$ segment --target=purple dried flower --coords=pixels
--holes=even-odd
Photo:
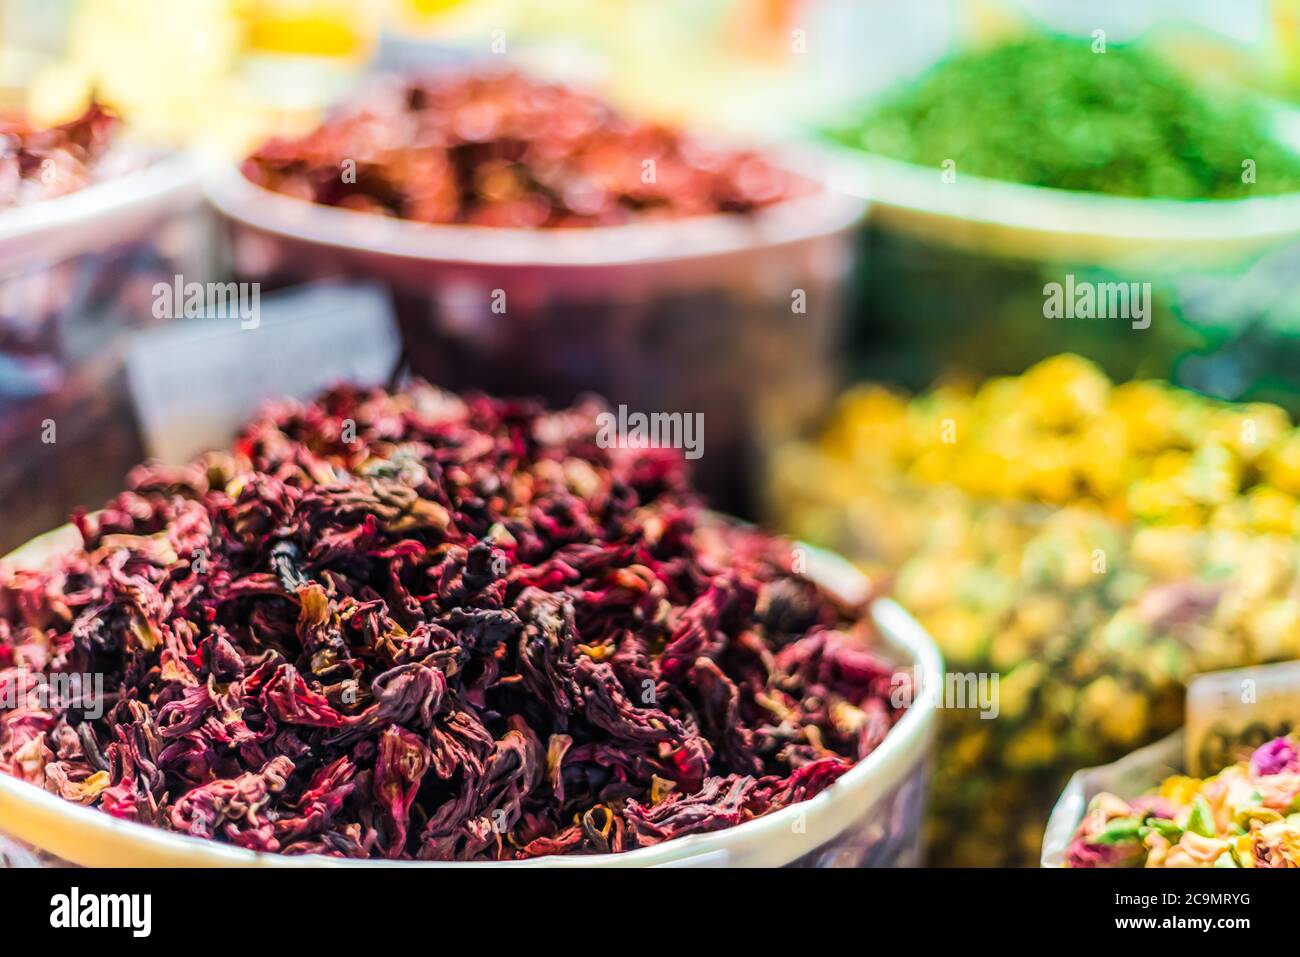
[[[1069,868],[1107,868],[1135,866],[1141,861],[1143,854],[1143,845],[1137,842],[1124,842],[1108,844],[1093,844],[1083,837],[1077,837],[1071,842],[1066,851],[1064,864]]]
[[[232,452],[208,454],[183,470],[142,466],[99,514],[74,516],[85,545],[42,571],[0,572],[0,688],[42,672],[102,673],[107,699],[101,716],[64,706],[0,710],[0,770],[116,816],[261,851],[429,860],[497,860],[560,853],[615,852],[732,825],[815,796],[877,746],[901,713],[889,703],[893,669],[875,656],[869,626],[811,583],[791,573],[788,543],[708,518],[691,494],[678,452],[598,448],[594,406],[550,413],[529,402],[455,399],[418,383],[398,394],[338,388],[310,405],[281,405],[248,427]]]
[[[1279,737],[1260,746],[1251,754],[1250,765],[1255,774],[1261,776],[1300,771],[1300,755],[1293,743],[1284,737]]]

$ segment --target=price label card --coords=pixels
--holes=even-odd
[[[1186,717],[1185,756],[1188,773],[1197,776],[1210,775],[1241,759],[1260,744],[1300,727],[1300,660],[1280,664],[1209,673],[1194,678],[1188,688]]]
[[[130,389],[148,455],[170,464],[182,464],[201,451],[228,446],[240,426],[267,400],[282,398],[306,399],[335,383],[346,381],[365,385],[386,384],[401,356],[401,342],[389,296],[380,286],[324,283],[256,297],[257,314],[235,315],[216,313],[207,318],[186,319],[138,334],[130,344],[126,360]]]

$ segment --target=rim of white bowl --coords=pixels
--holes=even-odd
[[[1300,192],[1235,199],[1188,200],[1128,197],[1021,184],[959,173],[953,183],[940,183],[941,170],[840,146],[825,146],[831,186],[867,200],[877,207],[917,213],[991,227],[1104,240],[1177,244],[1256,242],[1300,233]]]
[[[191,190],[196,200],[200,199],[198,167],[190,153],[176,152],[159,158],[133,170],[91,184],[72,193],[3,211],[0,215],[0,248],[11,242],[31,240],[89,224],[137,207],[162,207]]]
[[[723,213],[669,220],[566,229],[531,229],[427,224],[314,203],[271,191],[249,181],[235,164],[217,164],[203,175],[204,190],[211,204],[226,217],[258,231],[306,243],[395,258],[463,265],[558,267],[628,266],[726,255],[802,242],[847,231],[861,221],[869,208],[866,200],[829,187],[808,151],[786,151],[789,161],[778,164],[813,181],[816,190],[806,195],[783,200],[749,214]]]

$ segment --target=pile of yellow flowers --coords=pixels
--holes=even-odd
[[[963,864],[1029,863],[1036,858],[1046,816],[1070,772],[1111,760],[1179,726],[1184,682],[1196,672],[1300,656],[1300,434],[1275,406],[1216,403],[1159,382],[1113,385],[1089,362],[1068,354],[1042,362],[1018,378],[993,379],[977,387],[952,385],[911,400],[872,386],[848,392],[821,441],[784,446],[774,454],[768,500],[775,519],[792,535],[844,552],[893,583],[894,594],[935,635],[951,672],[996,674],[999,706],[993,719],[967,707],[944,710],[929,833],[933,861]]]
[[[1143,381],[1114,385],[1089,361],[1068,353],[1043,361],[1018,378],[994,378],[977,387],[947,385],[913,402],[874,385],[853,389],[842,398],[838,415],[820,445],[825,453],[873,472],[905,475],[923,483],[949,483],[975,496],[1059,505],[1092,503],[1114,520],[1232,528],[1289,534],[1300,530],[1300,436],[1283,410],[1273,405],[1215,403],[1161,382]]]

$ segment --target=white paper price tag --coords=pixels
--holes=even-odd
[[[348,381],[364,385],[385,384],[400,357],[401,344],[389,297],[382,288],[368,285],[321,284],[275,293],[260,300],[256,321],[235,316],[186,319],[136,335],[126,356],[130,389],[148,455],[170,464],[181,464],[201,451],[228,446],[238,429],[267,399],[308,398],[333,383]]]

